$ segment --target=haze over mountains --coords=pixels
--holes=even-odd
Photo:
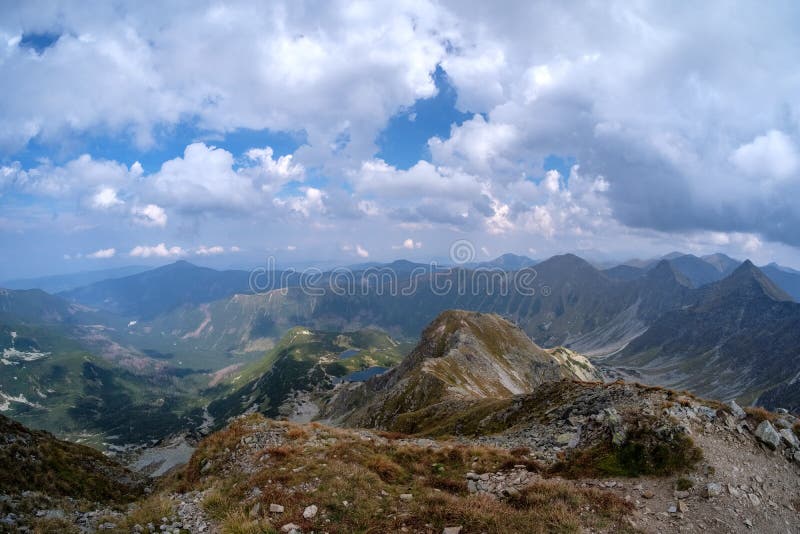
[[[288,472],[299,486],[330,476],[337,480],[349,469],[398,484],[410,449],[416,451],[411,469],[436,472],[434,501],[443,490],[506,502],[541,477],[676,477],[704,462],[736,461],[735,457],[758,458],[775,449],[756,471],[781,481],[771,495],[787,509],[797,481],[789,471],[800,463],[800,442],[791,428],[800,409],[800,303],[757,266],[718,255],[704,258],[677,254],[638,266],[623,265],[601,270],[574,254],[565,254],[538,262],[510,254],[484,264],[444,267],[401,261],[322,273],[308,279],[298,272],[220,271],[181,262],[52,294],[36,289],[0,291],[0,436],[0,464],[21,453],[62,524],[98,525],[97,516],[66,515],[76,496],[106,503],[126,502],[118,488],[142,491],[142,477],[91,450],[9,422],[4,415],[67,439],[103,449],[136,470],[159,475],[177,468],[180,483],[213,496],[204,500],[180,488],[157,490],[159,507],[141,499],[115,518],[128,531],[153,512],[167,529],[208,528],[217,520],[229,525],[261,522],[261,497],[290,504],[291,497],[247,476],[272,477]],[[456,468],[452,459],[467,454],[473,471],[480,468],[479,454],[507,454],[522,450],[495,467],[497,474],[466,473],[466,482],[442,478]],[[12,501],[13,524],[41,524],[26,492]],[[236,517],[211,516],[215,499],[248,504]],[[482,449],[448,453],[448,468],[434,458],[450,438]],[[759,410],[746,414],[730,401],[787,411],[772,425]],[[328,515],[341,503],[341,493],[311,492]],[[403,499],[428,499],[425,487],[403,485]],[[0,477],[12,495],[31,485],[20,478]],[[652,492],[656,499],[673,499],[676,481]],[[218,486],[241,469],[242,489]],[[651,385],[682,389],[718,401],[704,401]],[[587,485],[576,480],[559,488],[562,496]],[[773,266],[785,286],[797,273]],[[313,524],[309,505],[290,512]],[[771,528],[790,519],[779,514],[764,521]],[[78,473],[70,485],[46,482]],[[299,442],[305,443],[301,461],[294,459]],[[371,497],[363,495],[356,506],[371,506]],[[700,517],[718,514],[712,502]],[[498,524],[505,524],[513,512],[504,512]],[[400,487],[383,485],[386,495]],[[381,522],[370,514],[369,526]]]
[[[139,273],[100,281],[52,295],[39,290],[3,290],[0,300],[4,372],[0,378],[3,409],[30,424],[65,434],[84,431],[99,436],[151,438],[201,420],[206,403],[223,406],[221,383],[249,368],[248,380],[223,394],[241,398],[248,389],[251,403],[276,413],[294,392],[333,383],[345,374],[364,371],[366,377],[397,363],[405,353],[394,350],[390,359],[355,359],[332,368],[320,350],[293,348],[311,359],[263,355],[286,342],[285,334],[300,326],[330,338],[365,329],[380,329],[399,342],[410,342],[444,310],[460,309],[499,314],[520,327],[534,342],[545,348],[564,346],[592,359],[612,377],[616,372],[636,380],[686,389],[711,397],[799,410],[796,376],[800,376],[800,306],[791,297],[800,274],[771,264],[763,270],[718,254],[702,258],[679,254],[637,265],[622,265],[601,271],[579,257],[567,254],[537,263],[526,257],[506,255],[485,264],[447,268],[404,262],[361,266],[350,274],[348,291],[333,291],[334,271],[307,282],[297,272],[281,281],[280,271],[254,293],[248,271],[218,271],[182,261]],[[123,433],[106,415],[111,406],[120,406],[131,420],[159,419],[146,433],[134,422]],[[315,367],[321,371],[319,380],[292,382],[290,376],[303,375]],[[223,419],[237,411],[226,407],[215,414]]]

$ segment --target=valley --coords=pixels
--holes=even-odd
[[[58,438],[104,451],[112,463],[152,493],[124,512],[118,497],[68,504],[49,488],[39,497],[15,497],[0,512],[0,522],[94,530],[107,523],[120,531],[232,531],[233,524],[250,524],[251,532],[324,529],[344,533],[374,525],[420,533],[460,526],[466,532],[504,527],[510,532],[529,532],[520,526],[534,519],[563,529],[729,531],[778,528],[797,519],[794,496],[800,480],[800,428],[798,399],[800,303],[753,263],[678,256],[640,267],[600,270],[573,254],[538,262],[508,257],[486,266],[445,268],[396,263],[396,278],[385,277],[387,266],[370,266],[351,275],[359,290],[352,294],[331,292],[334,274],[324,276],[310,289],[299,282],[255,292],[241,286],[244,275],[197,268],[184,262],[52,295],[39,290],[2,290],[0,297],[0,412],[29,427],[52,432]],[[592,511],[575,517],[542,506],[558,498],[585,503]],[[531,294],[507,289],[525,273]],[[299,487],[318,493],[310,502],[296,498]],[[346,489],[335,480],[346,471],[355,483]],[[57,511],[40,516],[27,511],[46,504]],[[741,456],[747,467],[731,470],[730,456]],[[481,502],[481,512],[467,512],[471,502]],[[772,482],[752,484],[755,476]]]

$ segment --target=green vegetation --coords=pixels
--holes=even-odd
[[[143,487],[131,473],[94,449],[80,445],[58,440],[48,433],[39,431],[32,431],[5,417],[0,417],[0,493],[18,494],[25,490],[37,491],[52,496],[60,496],[109,503],[131,501],[142,493]]]
[[[591,477],[612,477],[665,476],[690,470],[702,457],[702,452],[694,444],[690,437],[679,433],[668,435],[653,427],[653,421],[639,419],[638,428],[628,433],[626,441],[618,446],[613,445],[610,439],[602,442],[590,448],[576,450],[554,465],[550,472],[570,478]]]
[[[269,351],[261,360],[227,376],[221,383],[205,392],[207,398],[215,399],[209,406],[209,412],[221,421],[243,412],[250,406],[256,405],[259,411],[271,416],[278,416],[278,409],[292,391],[323,391],[332,387],[334,380],[341,379],[354,372],[374,367],[392,367],[400,362],[410,346],[396,341],[386,334],[375,330],[363,330],[352,332],[322,332],[296,327],[286,333],[276,347]]]

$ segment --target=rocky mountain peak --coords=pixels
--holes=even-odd
[[[717,283],[715,289],[715,293],[720,296],[762,297],[766,297],[772,300],[782,302],[786,301],[791,302],[792,298],[781,289],[773,282],[757,267],[748,259],[746,260],[726,278]]]
[[[458,310],[442,312],[424,331],[419,343],[398,367],[381,376],[376,377],[345,393],[334,404],[334,417],[348,416],[347,411],[355,410],[357,420],[362,420],[371,426],[384,426],[398,414],[410,412],[448,400],[483,399],[500,399],[534,391],[540,384],[565,378],[581,380],[601,380],[601,375],[585,358],[565,349],[547,351],[537,346],[520,328],[498,315]]]

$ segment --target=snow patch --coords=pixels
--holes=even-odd
[[[23,393],[17,396],[12,396],[0,391],[0,412],[2,412],[10,410],[12,402],[26,405],[35,408],[42,408],[42,406],[36,403],[29,401]]]

